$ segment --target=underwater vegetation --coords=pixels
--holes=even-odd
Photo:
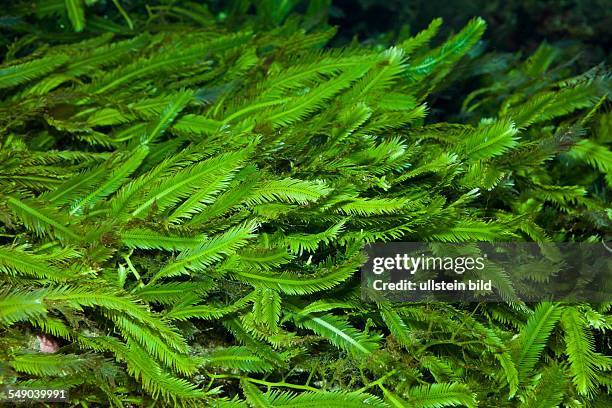
[[[612,143],[611,78],[604,63],[581,71],[564,49],[543,41],[530,55],[489,53],[481,44],[488,25],[476,16],[449,36],[439,34],[444,21],[434,18],[423,31],[398,34],[392,42],[352,40],[334,48],[336,29],[328,24],[329,3],[280,1],[188,2],[44,0],[13,3],[0,19],[2,60],[0,69],[0,382],[3,386],[68,389],[71,406],[350,407],[608,407],[612,382],[612,303],[524,303],[515,298],[510,278],[501,270],[493,283],[506,303],[419,303],[361,302],[359,273],[367,243],[395,241],[454,242],[597,242],[611,238]]]

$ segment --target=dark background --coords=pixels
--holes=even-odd
[[[355,39],[361,42],[390,42],[403,34],[415,33],[427,26],[432,19],[440,17],[444,18],[443,35],[458,31],[470,18],[477,16],[483,17],[489,25],[485,38],[489,51],[508,52],[524,51],[531,52],[543,41],[571,46],[579,43],[587,65],[609,60],[612,41],[612,0],[381,0],[319,0],[309,1],[293,0],[277,1],[219,0],[197,1],[173,0],[120,0],[119,4],[135,22],[134,30],[146,23],[147,7],[179,6],[188,11],[207,12],[214,19],[225,18],[235,10],[237,15],[244,15],[244,10],[253,14],[273,14],[278,11],[276,4],[289,4],[287,13],[280,12],[285,17],[266,21],[268,25],[278,23],[295,11],[303,12],[309,9],[317,9],[316,16],[318,21],[338,27],[338,33],[332,45],[340,45]],[[6,47],[18,36],[29,33],[70,32],[71,28],[63,10],[64,0],[0,0],[0,46]],[[101,21],[108,23],[107,30],[114,24],[117,31],[126,29],[124,20],[111,0],[86,0],[87,31],[95,32]],[[169,13],[168,22],[174,21]]]

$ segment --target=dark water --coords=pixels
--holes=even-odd
[[[590,48],[599,49],[603,53],[609,54],[612,43],[612,0],[578,0],[574,1],[552,0],[540,0],[536,1],[522,0],[423,0],[410,1],[392,0],[387,1],[351,0],[333,0],[332,5],[330,23],[340,26],[340,37],[345,38],[359,37],[363,39],[391,31],[397,32],[406,24],[412,32],[425,28],[433,18],[442,17],[445,22],[444,28],[450,31],[456,31],[474,16],[481,16],[486,20],[489,26],[487,38],[491,43],[491,48],[500,51],[514,51],[518,49],[535,48],[541,41],[580,41]]]

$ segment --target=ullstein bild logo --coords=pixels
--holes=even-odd
[[[445,301],[455,302],[472,301],[504,302],[511,301],[535,302],[542,300],[558,300],[600,302],[612,300],[612,252],[607,244],[561,243],[501,243],[497,244],[485,243],[451,244],[415,242],[397,242],[367,246],[368,261],[362,269],[362,298],[367,301],[385,300],[398,302]]]

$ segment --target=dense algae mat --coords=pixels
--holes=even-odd
[[[240,30],[215,22],[159,25],[137,35],[83,35],[73,42],[58,41],[15,55],[14,51],[29,44],[27,39],[10,48],[0,69],[0,282],[0,368],[4,385],[70,389],[71,404],[95,406],[153,405],[327,407],[558,406],[607,406],[612,367],[602,330],[611,328],[610,304],[523,304],[515,300],[508,278],[501,270],[493,283],[508,301],[504,304],[417,304],[361,303],[358,270],[364,261],[363,244],[390,240],[455,242],[494,241],[599,241],[610,227],[609,189],[612,184],[611,114],[607,112],[610,79],[602,67],[571,77],[555,59],[558,50],[544,43],[532,57],[494,74],[486,74],[487,61],[466,57],[486,29],[479,18],[444,42],[434,38],[442,22],[435,19],[428,29],[385,49],[356,43],[345,49],[324,49],[335,30],[303,27],[300,17],[291,17],[279,28],[263,30],[248,17]],[[433,123],[426,100],[434,101],[460,67],[481,68],[483,86],[465,101],[470,123]],[[78,8],[71,11],[76,29],[84,24]]]

